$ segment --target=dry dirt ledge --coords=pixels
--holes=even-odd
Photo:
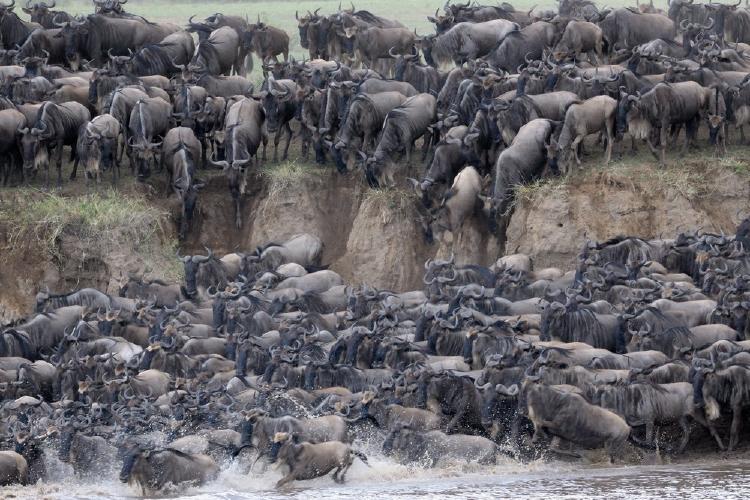
[[[625,233],[648,238],[674,234],[678,227],[732,232],[742,216],[750,211],[750,165],[739,150],[721,161],[698,156],[658,171],[648,159],[637,158],[604,167],[589,164],[567,179],[548,180],[518,189],[516,204],[506,229],[491,237],[480,214],[468,220],[457,235],[444,234],[434,245],[426,245],[415,208],[416,198],[407,190],[370,191],[357,175],[340,176],[331,169],[293,164],[264,167],[250,182],[243,209],[244,226],[239,232],[233,226],[233,207],[223,176],[210,174],[201,196],[193,230],[180,246],[183,253],[203,252],[204,245],[219,253],[250,249],[269,240],[280,241],[296,233],[309,232],[321,236],[325,243],[324,262],[348,281],[396,290],[420,288],[424,260],[455,253],[458,261],[488,264],[507,251],[531,254],[537,267],[572,265],[584,235],[598,241]],[[50,195],[34,190],[2,189],[0,193],[0,321],[8,321],[30,312],[34,293],[45,286],[58,293],[90,285],[116,294],[119,274],[145,268],[149,277],[172,281],[180,279],[180,266],[174,255],[178,207],[174,197],[165,197],[159,179],[149,188],[127,180],[116,193],[102,195],[111,202],[121,196],[126,214],[111,217],[123,227],[112,227],[106,239],[97,237],[97,216],[68,219],[51,238],[32,218],[19,217],[29,203],[36,203]],[[81,180],[66,186],[60,195],[71,203],[78,203],[87,192]],[[131,216],[140,210],[145,214]]]

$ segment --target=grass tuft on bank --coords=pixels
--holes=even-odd
[[[277,194],[299,184],[303,179],[315,180],[330,172],[331,168],[327,168],[297,160],[290,160],[280,164],[265,164],[260,167],[260,174],[266,179],[269,191],[272,195]]]
[[[0,222],[6,229],[6,241],[11,250],[22,250],[32,246],[42,248],[54,257],[60,257],[59,244],[64,237],[74,237],[82,248],[91,248],[92,252],[105,256],[114,253],[130,253],[138,255],[153,268],[163,270],[165,278],[179,278],[180,269],[174,255],[177,244],[162,225],[170,217],[168,212],[150,203],[144,198],[124,195],[112,190],[72,197],[66,197],[33,189],[18,189],[10,200],[6,199],[0,202]]]
[[[531,201],[548,197],[567,197],[568,186],[579,186],[585,183],[606,185],[633,191],[639,191],[672,198],[680,196],[692,201],[710,196],[718,186],[725,182],[730,182],[738,176],[746,178],[750,177],[750,160],[743,157],[739,151],[730,150],[727,155],[720,158],[713,157],[713,151],[707,148],[682,158],[668,158],[666,167],[659,168],[652,155],[642,152],[635,155],[629,155],[608,165],[603,164],[598,154],[584,163],[581,169],[574,167],[567,177],[561,177],[540,179],[526,185],[519,186],[515,189],[516,201]]]

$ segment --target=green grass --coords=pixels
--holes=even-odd
[[[43,249],[55,257],[59,257],[59,243],[65,236],[75,238],[83,248],[90,248],[105,258],[113,252],[139,255],[146,266],[157,269],[164,278],[178,278],[181,271],[174,256],[177,242],[166,236],[167,232],[163,226],[170,214],[149,203],[142,197],[132,197],[110,190],[95,194],[67,197],[26,188],[16,190],[12,201],[4,200],[0,205],[0,222],[7,230],[7,241],[10,249],[22,251],[31,246]]]

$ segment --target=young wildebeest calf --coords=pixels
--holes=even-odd
[[[279,432],[274,437],[274,444],[272,450],[272,460],[280,459],[291,469],[287,475],[277,482],[276,487],[278,488],[295,480],[307,480],[324,476],[334,469],[333,480],[338,483],[344,483],[346,473],[351,466],[355,457],[359,458],[369,466],[367,458],[363,453],[352,449],[349,445],[341,442],[335,441],[314,444],[310,443],[304,443],[298,444],[295,437],[287,433]]]
[[[561,174],[569,173],[570,153],[580,168],[581,162],[578,152],[578,148],[587,135],[599,132],[606,132],[607,142],[605,155],[607,164],[611,161],[612,148],[614,139],[614,130],[617,107],[617,100],[607,96],[597,96],[582,102],[571,103],[566,111],[564,124],[558,140],[552,139],[547,146],[549,168],[560,169]]]

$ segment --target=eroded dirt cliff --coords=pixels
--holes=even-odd
[[[0,191],[0,242],[3,258],[0,267],[0,321],[7,321],[27,313],[33,305],[33,294],[47,286],[58,293],[90,285],[116,294],[120,276],[132,271],[172,281],[179,279],[180,265],[174,254],[178,246],[182,254],[203,253],[206,246],[218,254],[235,251],[249,251],[267,241],[282,241],[293,234],[307,232],[319,235],[325,242],[324,262],[353,284],[365,283],[382,289],[403,290],[420,288],[424,260],[455,254],[457,261],[489,265],[505,253],[520,252],[532,255],[536,267],[571,265],[585,236],[598,241],[624,233],[648,238],[671,235],[680,229],[702,227],[706,230],[732,232],[740,219],[750,211],[750,178],[744,159],[727,162],[688,161],[661,171],[650,165],[627,163],[575,173],[567,179],[547,181],[520,189],[507,226],[490,235],[484,214],[472,215],[456,234],[440,233],[432,245],[426,242],[413,193],[405,190],[370,190],[356,175],[341,176],[330,170],[297,166],[266,169],[248,180],[248,191],[242,207],[243,228],[234,228],[234,208],[222,175],[209,176],[199,202],[194,225],[185,241],[177,244],[175,231],[179,207],[175,199],[165,196],[160,186],[145,190],[136,184],[106,196],[137,200],[150,218],[131,221],[123,213],[120,237],[97,238],[97,232],[77,230],[75,216],[55,234],[47,235],[43,223],[33,231],[14,222],[28,195],[10,190]],[[86,192],[62,192],[72,200]],[[135,224],[148,224],[149,231],[134,230]],[[34,218],[26,218],[23,223],[33,226]]]

